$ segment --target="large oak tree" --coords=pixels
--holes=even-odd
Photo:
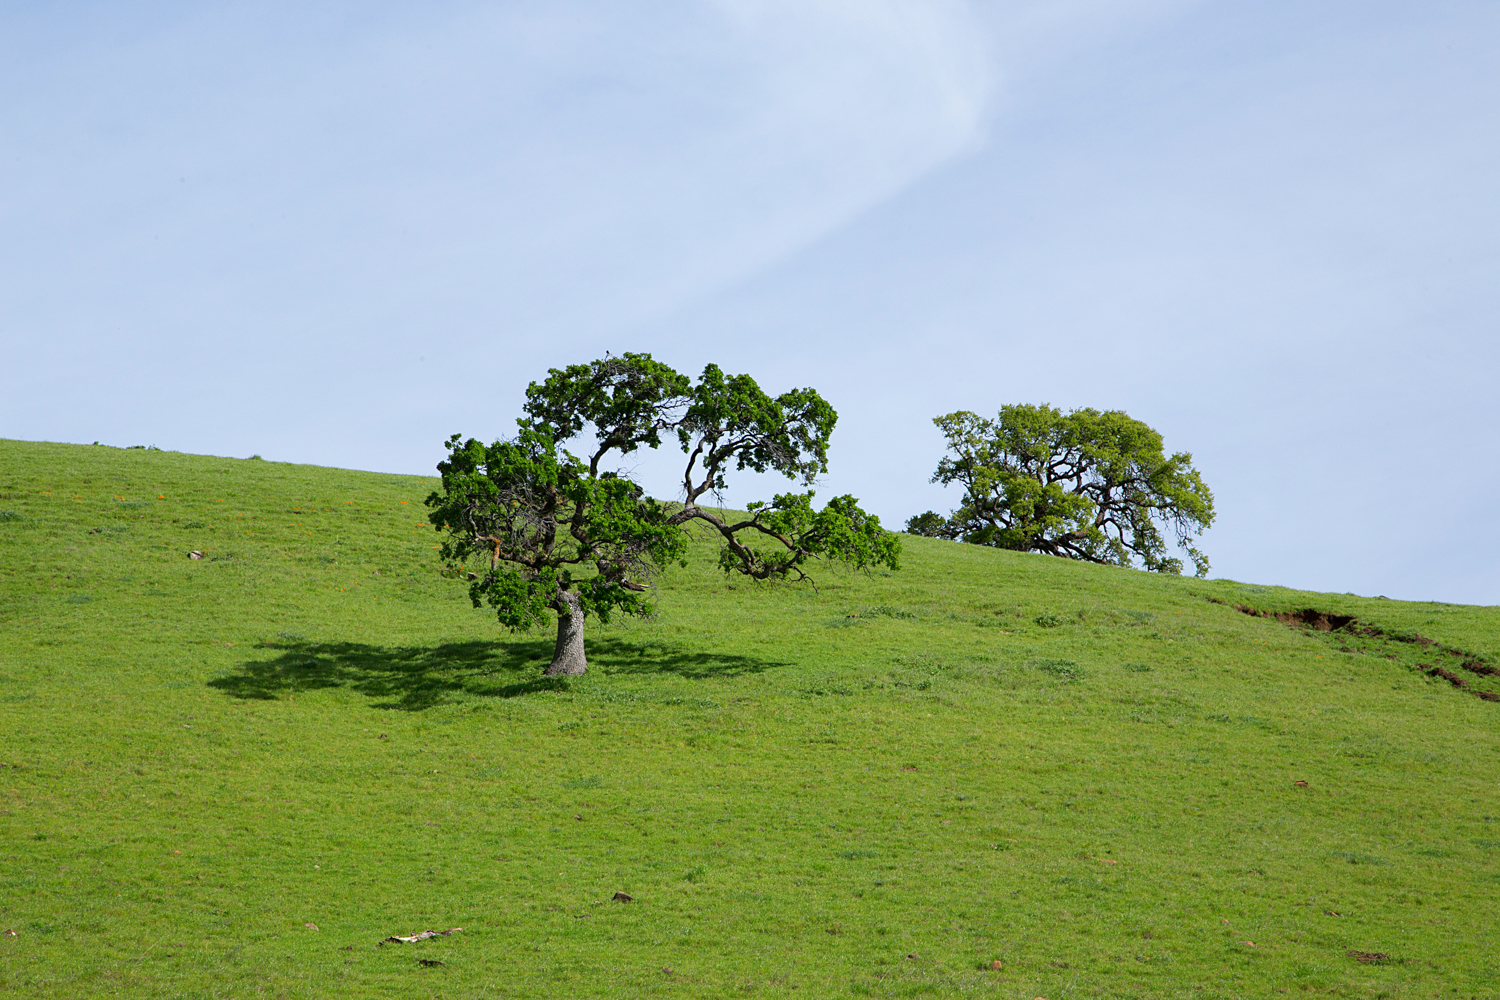
[[[947,453],[940,461],[932,481],[964,487],[963,505],[946,518],[930,511],[907,520],[908,532],[1016,550],[1033,551],[1094,562],[1133,565],[1137,559],[1148,570],[1180,574],[1183,562],[1169,554],[1164,528],[1193,561],[1199,577],[1208,573],[1208,558],[1192,544],[1214,519],[1213,498],[1187,453],[1164,454],[1161,434],[1121,411],[1075,410],[1065,414],[1047,405],[1007,405],[994,420],[963,410],[933,419],[947,440]]]
[[[753,578],[807,580],[810,559],[823,556],[857,568],[897,566],[901,543],[850,496],[837,497],[816,510],[811,490],[776,495],[770,502],[751,503],[745,516],[732,518],[705,501],[722,493],[733,471],[778,472],[808,487],[827,469],[827,447],[838,415],[813,389],[796,389],[771,398],[747,375],[729,376],[710,364],[696,382],[644,354],[626,354],[550,371],[546,380],[530,384],[515,437],[487,444],[455,434],[447,443],[449,457],[438,466],[442,486],[427,499],[432,523],[447,536],[440,555],[451,568],[471,571],[470,597],[476,607],[488,603],[513,630],[525,630],[557,615],[557,642],[547,675],[585,673],[584,621],[590,613],[607,622],[613,613],[648,615],[653,609],[647,598],[653,573],[686,556],[688,523],[700,522],[719,536],[721,569]],[[665,440],[676,442],[685,456],[681,496],[674,502],[660,502],[608,464],[643,447],[658,449]],[[581,445],[577,456],[564,445]]]

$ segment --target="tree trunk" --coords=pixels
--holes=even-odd
[[[546,676],[569,675],[583,675],[587,669],[584,641],[584,616],[579,598],[574,594],[563,592],[558,596],[563,607],[559,609],[557,638],[552,661],[544,672]]]

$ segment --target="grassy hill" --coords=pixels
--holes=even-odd
[[[819,573],[817,588],[736,583],[710,568],[710,547],[662,580],[658,618],[589,628],[590,674],[570,682],[543,682],[551,635],[512,636],[468,605],[461,582],[440,577],[421,502],[432,479],[146,451],[0,441],[0,995],[23,997],[464,997],[972,996],[997,997],[1500,997],[1500,704],[1477,695],[1499,691],[1500,609],[1410,603],[1173,578],[911,537],[900,573]],[[388,936],[463,928],[417,944],[379,943]]]

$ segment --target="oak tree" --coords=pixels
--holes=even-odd
[[[1135,565],[1159,572],[1181,573],[1183,562],[1169,554],[1165,529],[1192,560],[1199,576],[1206,575],[1210,562],[1192,543],[1214,519],[1213,497],[1186,452],[1164,455],[1161,434],[1123,412],[1079,409],[1066,413],[1046,405],[1007,405],[993,420],[965,410],[934,418],[947,443],[947,451],[931,481],[964,487],[963,504],[947,518],[930,511],[908,519],[908,532],[1022,551],[1033,551],[1100,563]]]
[[[778,472],[808,487],[827,469],[827,447],[838,415],[813,389],[796,389],[771,398],[747,375],[730,376],[709,364],[696,382],[645,354],[627,354],[549,371],[547,379],[529,385],[515,437],[487,444],[455,434],[447,443],[448,458],[438,465],[442,487],[429,496],[430,521],[446,535],[440,556],[452,569],[469,571],[471,601],[494,608],[500,622],[514,630],[526,630],[556,615],[558,636],[547,675],[585,673],[584,621],[591,614],[607,622],[613,614],[650,615],[651,578],[673,561],[683,562],[688,548],[687,526],[698,522],[717,536],[720,544],[720,568],[758,580],[809,580],[810,561],[821,556],[858,568],[898,565],[900,541],[850,496],[836,497],[817,510],[810,489],[747,505],[745,516],[732,516],[707,502],[726,490],[731,472]],[[611,460],[646,447],[654,449],[673,439],[685,456],[681,495],[672,503],[651,498],[626,474],[608,467]],[[581,445],[577,456],[564,446]]]

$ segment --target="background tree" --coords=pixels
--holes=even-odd
[[[953,538],[950,523],[946,517],[930,510],[908,519],[905,526],[908,533],[921,536]]]
[[[438,466],[442,487],[427,498],[432,523],[447,536],[440,555],[449,566],[462,571],[479,559],[488,565],[471,575],[470,596],[476,608],[488,603],[511,630],[525,630],[557,614],[557,641],[547,675],[585,673],[584,621],[592,613],[607,622],[613,613],[648,615],[653,609],[645,597],[653,574],[686,555],[688,523],[703,522],[721,540],[720,567],[754,578],[808,580],[808,561],[824,556],[857,568],[898,565],[900,542],[850,496],[837,497],[816,511],[811,489],[748,505],[747,516],[730,521],[722,510],[699,503],[707,496],[719,497],[732,470],[776,471],[809,487],[827,468],[827,445],[838,415],[813,389],[796,389],[772,399],[747,375],[727,376],[715,365],[707,366],[697,383],[644,354],[628,354],[550,371],[547,380],[529,385],[516,437],[488,445],[455,434],[447,443],[449,457]],[[686,457],[681,501],[666,504],[646,496],[639,484],[605,466],[610,456],[661,446],[663,436],[675,437]],[[588,443],[586,458],[577,457],[561,446],[575,440]]]
[[[907,521],[908,532],[1022,551],[1036,551],[1094,562],[1133,565],[1137,557],[1146,569],[1180,574],[1182,560],[1170,557],[1162,529],[1168,529],[1194,562],[1199,577],[1208,573],[1208,558],[1193,546],[1194,537],[1213,523],[1213,496],[1184,452],[1165,457],[1159,432],[1119,411],[1075,410],[1065,414],[1051,406],[1013,405],[1002,407],[995,421],[964,410],[934,418],[946,439],[949,453],[940,461],[932,482],[963,484],[963,505],[947,519],[928,511]]]

